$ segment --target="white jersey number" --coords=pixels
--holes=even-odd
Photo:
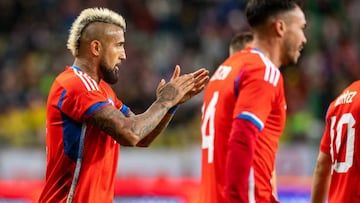
[[[208,163],[212,163],[213,162],[214,152],[214,143],[215,129],[214,125],[215,115],[216,105],[218,100],[219,94],[219,92],[214,92],[213,96],[208,105],[209,106],[203,106],[203,121],[201,126],[202,142],[202,149],[208,149]]]
[[[331,138],[330,151],[333,164],[333,170],[339,173],[346,173],[353,164],[354,148],[355,130],[354,126],[356,122],[354,118],[351,113],[346,113],[341,116],[337,123],[336,128],[335,125],[337,120],[336,116],[331,117],[331,125],[330,134]],[[340,162],[338,159],[341,145],[347,145],[341,147],[346,149],[345,154],[345,160]],[[343,135],[343,126],[347,127],[347,134]],[[343,136],[347,136],[346,137],[346,140],[342,140]],[[336,152],[336,158],[334,153]]]

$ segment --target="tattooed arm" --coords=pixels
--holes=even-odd
[[[200,69],[190,74],[194,75],[195,82],[194,86],[191,91],[190,91],[186,94],[184,96],[177,105],[178,105],[185,102],[203,90],[209,78],[208,75],[208,71],[204,69]],[[156,128],[137,144],[138,147],[148,147],[159,134],[166,128],[173,117],[175,112],[168,112],[163,118]],[[175,70],[170,80],[174,80],[176,78],[180,75],[180,67],[176,66]],[[165,83],[163,79],[159,84],[157,88],[157,92],[159,92]]]
[[[164,118],[170,108],[179,103],[184,96],[193,89],[195,81],[192,74],[185,74],[187,75],[180,76],[164,85],[158,93],[158,99],[142,114],[126,117],[113,106],[108,106],[101,109],[96,112],[87,120],[88,124],[93,125],[111,135],[116,141],[122,145],[132,146],[136,146],[140,140],[141,140],[156,128]]]
[[[147,135],[141,140],[140,141],[136,146],[141,147],[148,147],[154,140],[157,136],[161,134],[168,125],[173,117],[173,114],[167,113],[156,127]]]

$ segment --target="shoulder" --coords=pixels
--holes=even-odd
[[[249,48],[242,51],[237,54],[232,60],[234,60],[233,64],[241,66],[240,72],[243,72],[244,76],[250,79],[259,80],[266,82],[273,85],[273,86],[277,86],[278,84],[282,83],[282,75],[278,67],[275,66],[262,52],[258,50],[253,48]]]
[[[66,89],[67,92],[80,93],[94,91],[98,91],[100,90],[99,86],[95,80],[93,79],[88,75],[80,70],[74,69],[76,68],[67,67],[65,71],[60,74],[56,79],[56,82],[65,89]]]
[[[329,109],[348,104],[350,105],[354,105],[354,103],[357,107],[359,103],[359,94],[358,90],[360,89],[360,81],[355,81],[357,82],[354,82],[343,90],[332,102],[330,105]]]

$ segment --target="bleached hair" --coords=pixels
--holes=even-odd
[[[89,9],[84,9],[77,18],[76,18],[71,27],[67,43],[67,47],[75,57],[78,53],[79,45],[81,36],[84,29],[90,24],[96,22],[101,22],[113,24],[118,26],[122,28],[125,32],[126,28],[126,24],[124,18],[119,14],[113,11],[106,8],[87,8]]]

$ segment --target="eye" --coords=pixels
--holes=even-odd
[[[307,28],[307,24],[305,23],[302,28],[302,30],[305,30]]]
[[[125,43],[126,42],[120,42],[116,44],[118,45],[116,46],[120,47],[124,47]]]

